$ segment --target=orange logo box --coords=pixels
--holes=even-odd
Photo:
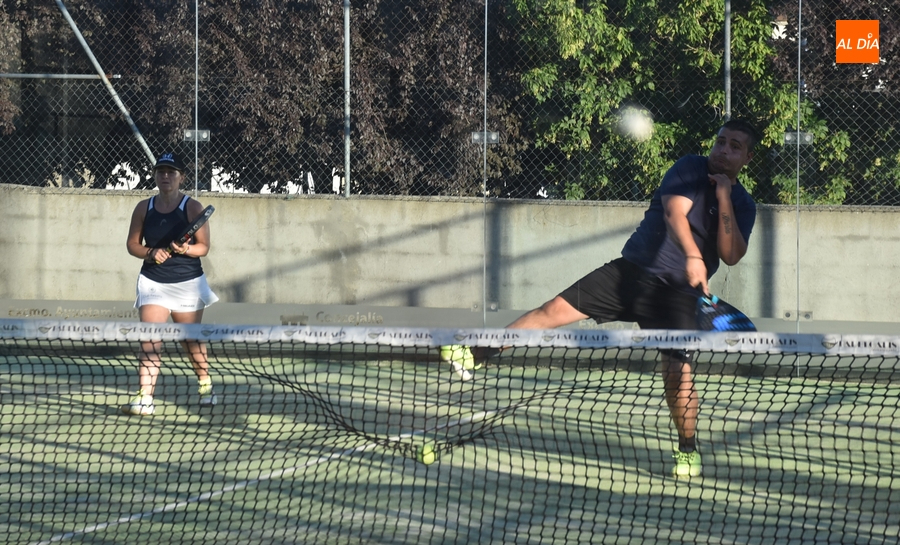
[[[836,63],[878,63],[880,50],[879,45],[879,20],[836,20]]]

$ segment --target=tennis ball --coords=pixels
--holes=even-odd
[[[436,459],[435,444],[430,442],[418,447],[416,451],[416,459],[417,461],[426,465],[431,465]]]
[[[651,138],[654,130],[652,117],[649,111],[642,107],[629,105],[620,109],[617,115],[617,122],[616,127],[617,131],[620,135],[638,142],[645,142]]]

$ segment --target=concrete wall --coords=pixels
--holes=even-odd
[[[211,284],[224,303],[256,305],[319,305],[459,309],[482,314],[482,302],[505,318],[541,304],[588,271],[619,255],[622,246],[642,217],[645,205],[530,201],[483,202],[477,199],[438,199],[312,196],[288,197],[202,193],[199,201],[217,207],[211,222],[212,250],[203,263]],[[877,333],[898,323],[898,293],[892,289],[900,266],[897,227],[900,209],[842,209],[818,210],[763,206],[760,212],[747,257],[735,267],[722,266],[712,283],[714,292],[776,329],[794,330],[793,319],[806,323],[854,322],[877,323]],[[137,202],[153,193],[129,191],[74,193],[63,190],[0,185],[0,300],[132,302],[140,261],[126,254],[125,242],[130,216]]]

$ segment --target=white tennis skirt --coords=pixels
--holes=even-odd
[[[152,280],[140,274],[137,281],[135,309],[145,305],[156,305],[164,307],[173,312],[192,312],[207,308],[219,299],[209,286],[205,275],[186,281],[174,283],[160,283]]]

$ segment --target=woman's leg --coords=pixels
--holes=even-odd
[[[199,341],[182,341],[182,346],[186,351],[198,378],[201,382],[209,379],[207,354],[206,345]],[[175,323],[194,324],[202,323],[203,309],[191,312],[172,312],[172,318]]]
[[[209,370],[206,345],[199,341],[188,340],[181,343],[189,357],[198,380],[198,393],[200,397],[200,404],[205,405],[213,405],[217,404],[217,398],[213,391]],[[201,323],[203,314],[203,309],[191,312],[172,312],[173,321],[177,323]]]
[[[158,341],[141,342],[141,352],[139,358],[139,380],[140,388],[145,396],[152,396],[161,365],[161,353],[162,342]],[[140,322],[159,323],[165,323],[169,316],[169,309],[156,305],[144,305],[139,308]]]

